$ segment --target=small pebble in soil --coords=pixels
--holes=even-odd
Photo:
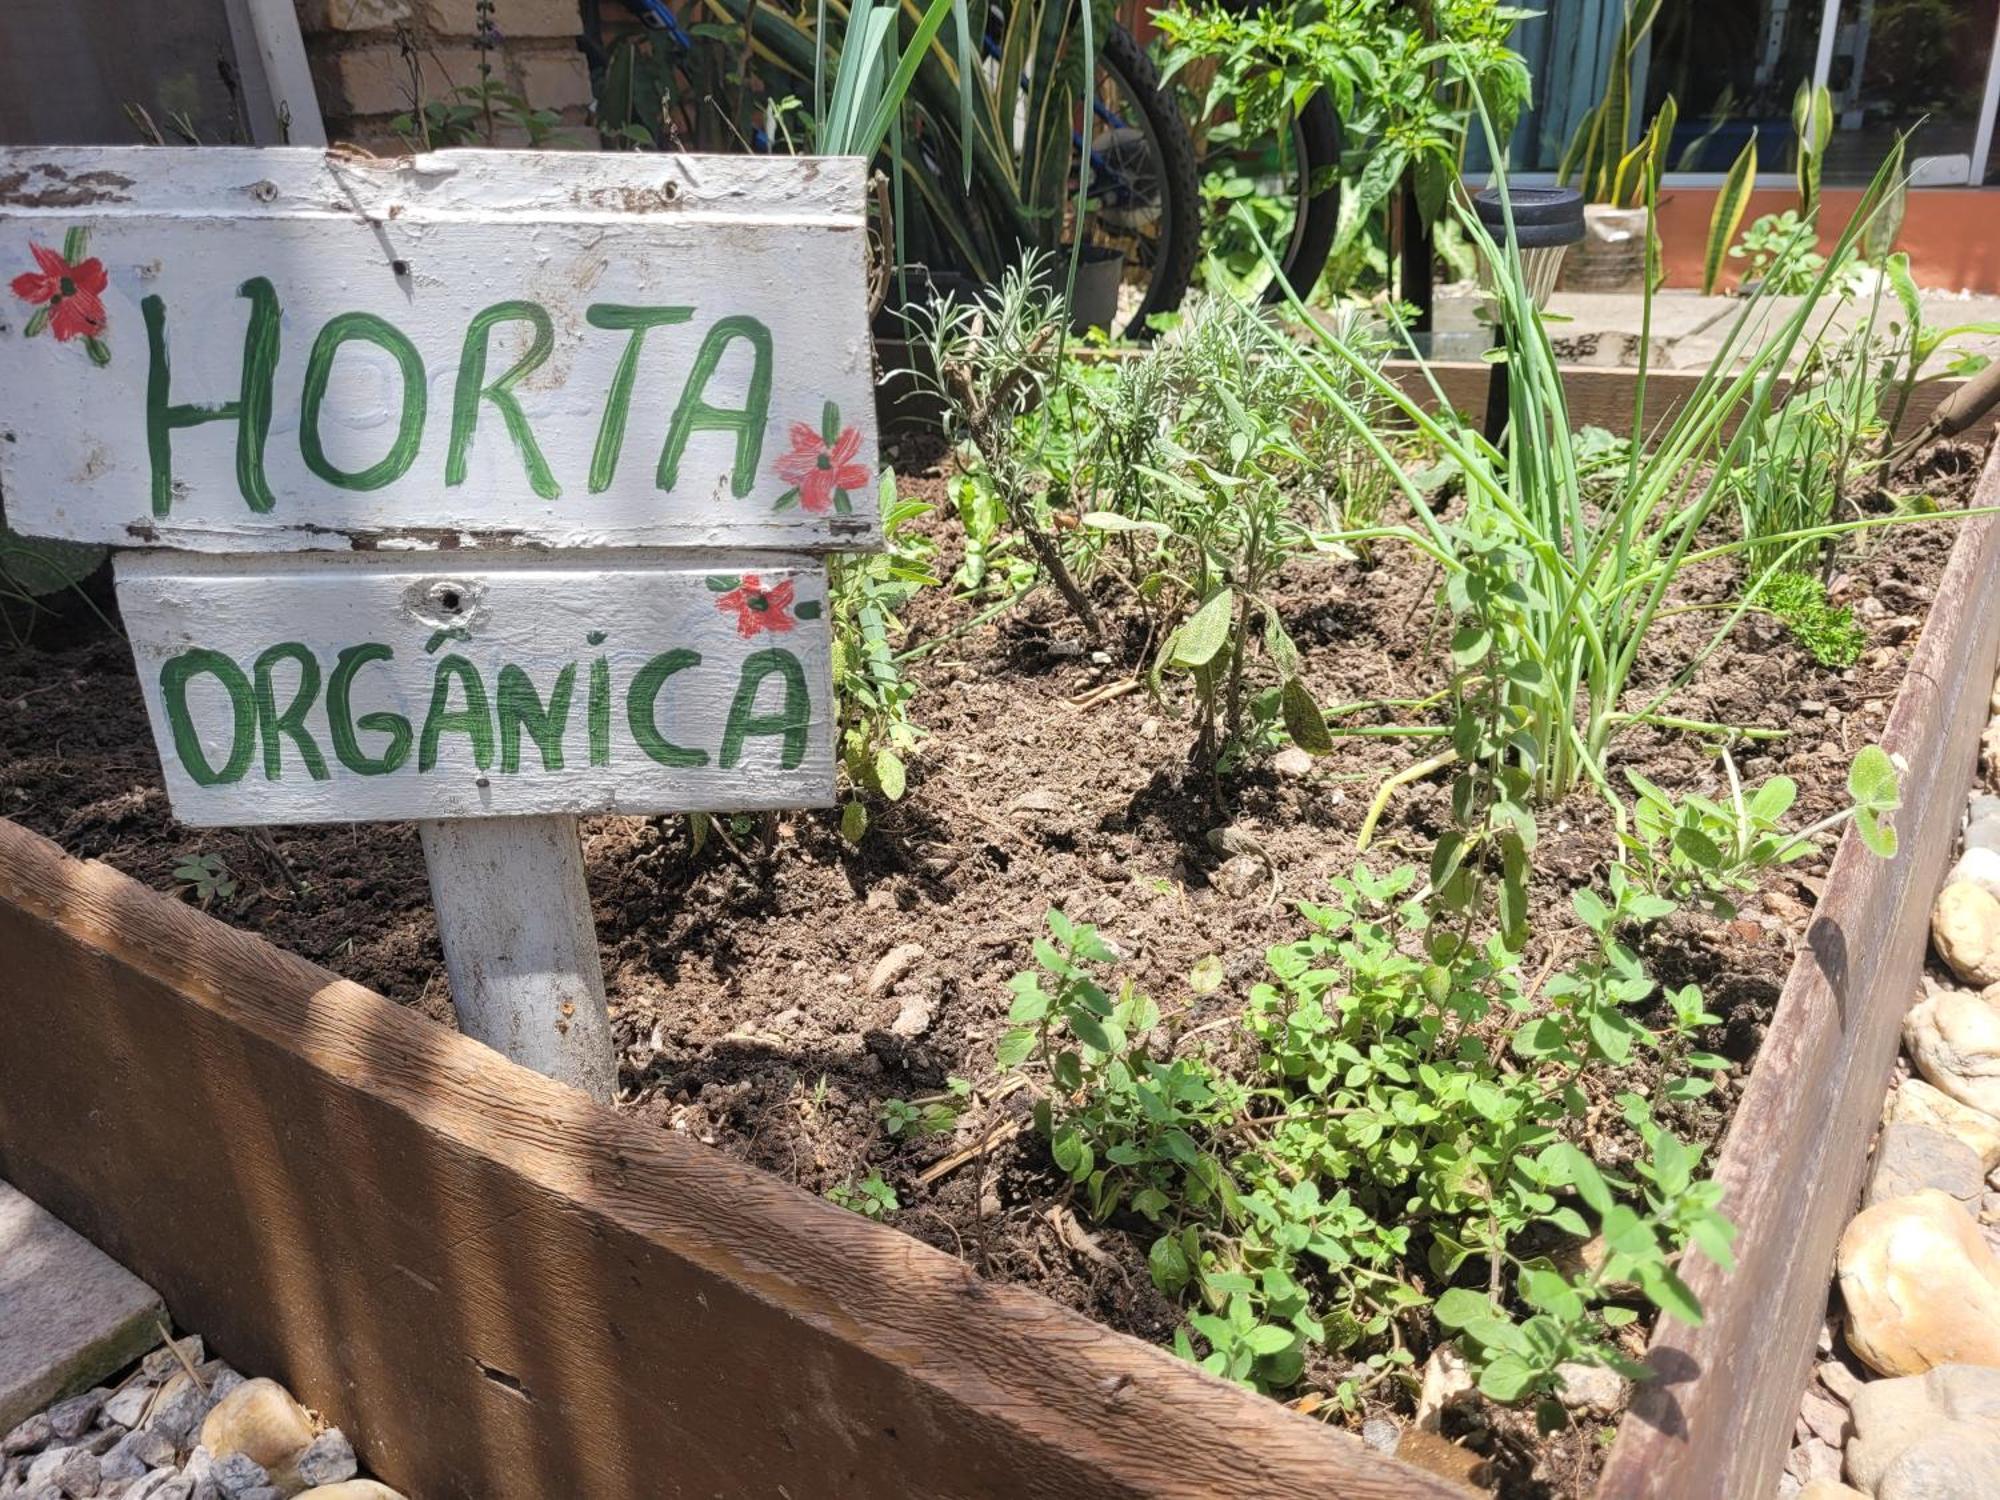
[[[1361,1427],[1361,1440],[1369,1447],[1386,1455],[1394,1455],[1402,1432],[1396,1422],[1388,1418],[1377,1416],[1366,1419]]]

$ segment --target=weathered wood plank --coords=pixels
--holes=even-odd
[[[1662,1320],[1647,1357],[1658,1378],[1641,1388],[1624,1423],[1598,1492],[1609,1500],[1762,1500],[1775,1492],[1826,1303],[1836,1241],[1857,1203],[1866,1155],[1928,942],[1930,904],[1953,852],[2000,647],[2000,520],[1990,517],[1964,523],[1881,742],[1904,762],[1899,854],[1888,862],[1871,856],[1851,830],[1840,844],[1819,904],[1752,1069],[1716,1169],[1728,1192],[1722,1207],[1739,1228],[1737,1269],[1728,1275],[1696,1253],[1682,1271],[1707,1314],[1700,1329]],[[2000,448],[1989,459],[1974,503],[2000,503]]]
[[[241,1366],[273,1374],[364,1442],[369,1465],[418,1500],[632,1500],[633,1496],[908,1497],[932,1500],[1258,1496],[1260,1500],[1443,1500],[1463,1492],[1020,1289],[981,1282],[961,1263],[677,1136],[628,1120],[356,986],[0,820],[0,1170],[151,1281],[180,1318]]]
[[[829,631],[824,568],[799,557],[688,553],[666,561],[618,555],[416,554],[231,558],[133,551],[116,559],[118,594],[176,817],[195,826],[528,816],[601,810],[637,813],[829,805],[834,795]]]
[[[460,151],[381,160],[309,149],[0,147],[0,475],[14,528],[29,535],[226,552],[417,545],[849,547],[878,541],[862,162],[853,159]]]
[[[1563,385],[1572,427],[1596,426],[1626,436],[1633,425],[1636,370],[1606,367],[1572,366],[1562,369]],[[1427,367],[1451,406],[1476,418],[1484,409],[1492,367],[1480,361],[1436,361]],[[1654,369],[1648,372],[1643,425],[1648,432],[1658,431],[1674,416],[1700,383],[1702,371]],[[1915,388],[1898,433],[1905,438],[1919,430],[1935,408],[1956,391],[1963,381],[1943,377],[1924,381]],[[1430,398],[1424,368],[1409,360],[1391,360],[1385,364],[1385,372],[1412,396]],[[2000,425],[2000,413],[1989,413],[1964,435],[1967,441],[1986,442]]]

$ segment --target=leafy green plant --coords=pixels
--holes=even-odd
[[[901,1206],[895,1189],[876,1171],[872,1171],[857,1183],[850,1179],[827,1189],[824,1196],[836,1205],[872,1220],[881,1221]]]
[[[1910,271],[1908,254],[1899,252],[1886,257],[1882,269],[1903,316],[1890,324],[1891,345],[1890,358],[1894,381],[1894,395],[1881,435],[1881,451],[1885,456],[1898,437],[1912,396],[1930,362],[1946,351],[1951,340],[1968,335],[2000,335],[2000,322],[1974,321],[1942,327],[1926,322],[1920,292]],[[1959,353],[1948,365],[1945,373],[1970,376],[1989,363],[1985,356]]]
[[[1167,673],[1187,673],[1196,694],[1197,759],[1218,768],[1265,744],[1280,722],[1297,743],[1316,754],[1331,747],[1323,717],[1302,679],[1300,654],[1280,616],[1271,591],[1286,561],[1316,546],[1313,524],[1339,512],[1338,491],[1364,517],[1383,498],[1379,490],[1336,491],[1357,453],[1329,442],[1312,393],[1280,353],[1282,338],[1258,313],[1230,299],[1204,295],[1192,300],[1174,330],[1141,358],[1130,361],[1098,410],[1102,440],[1092,457],[1083,527],[1109,540],[1106,556],[1153,615],[1159,641],[1149,675],[1158,692]],[[1253,668],[1253,645],[1261,648],[1262,666]],[[1371,465],[1364,484],[1383,479]]]
[[[1744,282],[1761,284],[1776,295],[1801,295],[1811,291],[1829,262],[1813,248],[1816,242],[1816,227],[1811,221],[1802,219],[1796,210],[1787,209],[1777,214],[1764,214],[1752,222],[1729,252],[1730,257],[1747,262],[1743,275]],[[1851,255],[1840,262],[1835,285],[1844,286],[1854,263]]]
[[[237,894],[238,885],[222,855],[214,853],[191,855],[176,865],[172,873],[182,891],[192,893],[200,906],[206,909],[218,900],[229,900]]]
[[[1769,576],[1753,601],[1776,617],[1820,665],[1838,669],[1853,665],[1866,647],[1866,632],[1855,622],[1852,608],[1831,604],[1825,584],[1816,576],[1786,570]]]
[[[1625,774],[1638,796],[1630,829],[1620,833],[1624,868],[1643,888],[1676,904],[1698,899],[1726,918],[1735,915],[1734,896],[1756,889],[1758,877],[1769,867],[1794,861],[1815,850],[1820,837],[1852,819],[1866,846],[1881,858],[1893,857],[1898,843],[1890,816],[1900,805],[1899,780],[1892,761],[1878,746],[1866,746],[1855,758],[1846,781],[1851,804],[1797,831],[1785,832],[1781,823],[1796,801],[1797,787],[1790,777],[1779,775],[1746,789],[1726,748],[1721,755],[1730,793],[1725,804],[1692,793],[1677,799],[1632,769]]]
[[[1460,618],[1452,656],[1481,664],[1478,682],[1496,686],[1506,711],[1499,735],[1507,756],[1527,776],[1525,795],[1503,799],[1509,807],[1554,803],[1585,782],[1611,797],[1604,759],[1614,737],[1636,722],[1721,734],[1726,729],[1666,713],[1667,702],[1728,633],[1756,593],[1757,576],[1703,647],[1636,705],[1627,702],[1634,671],[1676,580],[1690,566],[1742,557],[1755,547],[1800,548],[1896,517],[1822,521],[1803,534],[1768,533],[1714,544],[1702,535],[1785,387],[1787,367],[1812,339],[1833,281],[1832,264],[1823,266],[1809,293],[1788,309],[1770,307],[1764,289],[1748,300],[1689,398],[1649,445],[1631,451],[1622,480],[1587,495],[1558,365],[1516,245],[1495,242],[1468,210],[1460,218],[1487,261],[1509,373],[1506,445],[1499,451],[1439,397],[1437,411],[1385,378],[1339,336],[1315,326],[1315,347],[1287,352],[1313,375],[1324,361],[1364,379],[1458,472],[1467,492],[1462,518],[1436,512],[1408,473],[1396,474],[1408,502],[1408,521],[1327,540],[1402,540],[1440,565],[1446,601]],[[1395,456],[1341,395],[1338,381],[1321,376],[1314,383],[1325,405],[1391,466]],[[1849,253],[1887,189],[1881,172],[1837,241],[1834,264]],[[1506,560],[1481,599],[1473,597],[1469,580],[1496,553]],[[1636,371],[1634,430],[1642,428],[1647,370]],[[1507,618],[1497,629],[1474,618],[1475,609],[1500,608]]]
[[[1752,579],[1780,569],[1809,571],[1835,538],[1821,531],[1835,516],[1853,478],[1869,462],[1880,426],[1881,390],[1879,366],[1873,356],[1879,298],[1870,303],[1867,318],[1850,336],[1838,340],[1824,332],[1810,343],[1787,392],[1769,411],[1746,421],[1741,450],[1723,482],[1738,511],[1746,544],[1744,563]]]
[[[1714,1022],[1692,987],[1673,993],[1664,1030],[1650,1030],[1632,1016],[1657,988],[1617,931],[1668,908],[1627,881],[1577,907],[1599,948],[1528,997],[1513,950],[1433,926],[1408,866],[1381,877],[1358,867],[1327,906],[1300,903],[1308,935],[1268,951],[1273,982],[1253,988],[1246,1017],[1257,1060],[1240,1079],[1197,1056],[1164,1056],[1157,1006],[1125,984],[1114,994],[1097,974],[1116,957],[1093,930],[1051,912],[1034,971],[1017,976],[1001,1066],[1037,1068],[1048,1084],[1036,1115],[1054,1158],[1096,1218],[1131,1213],[1147,1221],[1152,1279],[1189,1308],[1175,1347],[1213,1372],[1270,1391],[1296,1383],[1310,1347],[1360,1351],[1378,1372],[1409,1360],[1391,1325],[1476,1267],[1479,1284],[1435,1297],[1439,1321],[1458,1328],[1488,1394],[1511,1401],[1549,1388],[1562,1359],[1624,1364],[1610,1333],[1633,1318],[1614,1283],[1636,1279],[1646,1300],[1678,1317],[1700,1317],[1673,1264],[1691,1242],[1727,1264],[1730,1230],[1715,1210],[1720,1190],[1694,1176],[1701,1155],[1654,1122],[1636,1094],[1620,1098],[1644,1151],[1630,1181],[1609,1176],[1571,1141],[1590,1107],[1591,1083],[1630,1063],[1640,1048],[1665,1047],[1700,1072],[1721,1063],[1685,1047],[1691,1029]],[[1603,1232],[1619,1269],[1564,1276],[1535,1245]],[[1497,1026],[1513,1061],[1489,1044]],[[1514,1272],[1515,1298],[1503,1297],[1505,1271]]]
[[[956,1125],[960,1114],[971,1093],[970,1080],[955,1077],[948,1080],[945,1096],[911,1101],[895,1098],[884,1099],[877,1113],[886,1133],[893,1139],[917,1139],[929,1135],[949,1133]]]
[[[1262,9],[1207,3],[1164,9],[1156,20],[1170,47],[1162,73],[1168,80],[1208,73],[1195,114],[1211,138],[1283,139],[1300,107],[1321,87],[1330,92],[1354,167],[1343,169],[1340,225],[1330,260],[1329,283],[1345,290],[1357,245],[1381,230],[1391,195],[1407,183],[1426,222],[1439,218],[1463,164],[1475,96],[1484,99],[1506,132],[1530,95],[1530,79],[1524,59],[1508,45],[1514,25],[1531,12],[1489,0],[1437,0],[1420,6],[1397,0],[1307,1]],[[1241,220],[1234,212],[1208,234],[1240,281],[1252,278],[1255,238],[1234,228]],[[1259,206],[1255,183],[1213,184],[1212,202],[1230,210]],[[1289,213],[1264,215],[1273,227]]]
[[[838,744],[849,795],[842,808],[842,831],[850,842],[860,842],[870,823],[863,792],[896,802],[903,796],[908,778],[904,757],[915,749],[922,732],[907,716],[917,688],[898,660],[897,647],[905,628],[901,618],[915,592],[936,582],[927,567],[935,546],[912,526],[932,509],[919,500],[898,497],[893,473],[885,471],[879,488],[885,548],[879,553],[837,555],[829,566],[833,686],[838,712]]]
[[[1022,432],[1021,417],[1051,401],[1069,399],[1061,384],[1067,375],[1062,357],[1062,300],[1051,290],[1048,259],[1029,253],[982,299],[969,303],[950,295],[904,314],[929,373],[921,376],[945,407],[947,435],[960,445],[960,462],[1003,509],[1092,641],[1102,639],[1102,626],[1087,596],[1075,581],[1051,533],[1047,474]]]

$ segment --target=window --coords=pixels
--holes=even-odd
[[[1835,128],[1822,179],[1830,185],[1867,182],[1899,131],[1912,130],[1909,163],[1920,186],[1987,181],[2000,74],[1995,66],[2000,0],[1660,0],[1656,17],[1633,57],[1633,89],[1644,108],[1634,112],[1633,139],[1670,92],[1679,108],[1669,172],[1722,174],[1755,130],[1762,170],[1776,177],[1788,172],[1794,157],[1792,101],[1801,81],[1824,81],[1834,98]],[[1582,117],[1602,95],[1613,42],[1624,14],[1623,0],[1547,0],[1544,13],[1520,24],[1514,37],[1536,77],[1536,106],[1511,143],[1518,170],[1552,172]]]

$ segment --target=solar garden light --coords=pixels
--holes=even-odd
[[[1480,221],[1498,244],[1506,244],[1509,208],[1527,286],[1537,311],[1545,308],[1553,291],[1567,248],[1584,240],[1585,232],[1582,195],[1578,190],[1562,187],[1548,188],[1514,187],[1504,204],[1498,189],[1481,189],[1472,200]],[[1508,364],[1502,359],[1491,364],[1486,405],[1485,436],[1496,444],[1505,425],[1508,402]],[[1504,337],[1495,317],[1494,346],[1500,348]],[[1482,283],[1491,277],[1491,267],[1481,265]]]

